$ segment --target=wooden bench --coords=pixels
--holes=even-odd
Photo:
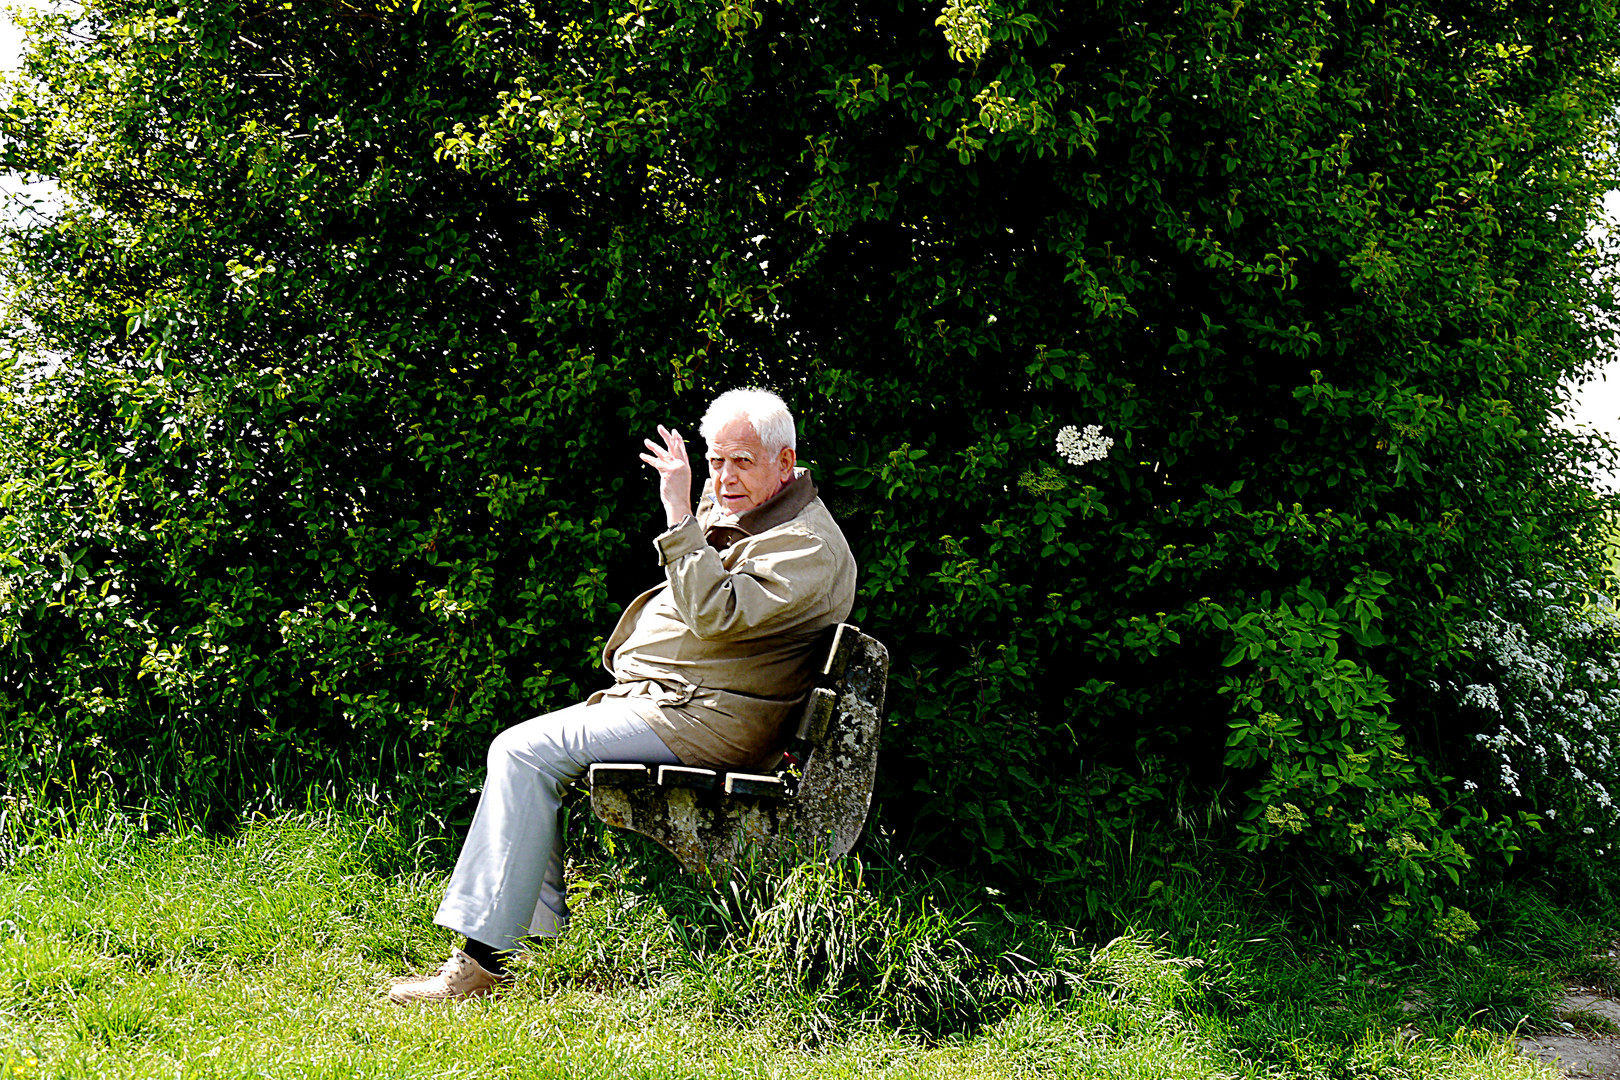
[[[850,850],[864,827],[873,789],[888,668],[888,649],[851,624],[839,624],[833,631],[828,654],[803,707],[780,770],[773,774],[727,772],[682,766],[611,763],[592,764],[588,775],[592,810],[602,822],[645,834],[672,852],[688,871],[715,873],[754,856],[772,860],[843,855]]]

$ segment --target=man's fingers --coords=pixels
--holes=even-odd
[[[662,471],[677,467],[690,467],[690,460],[683,438],[678,429],[671,429],[659,424],[657,428],[658,435],[665,440],[663,446],[649,438],[643,440],[651,454],[642,454],[640,459]]]

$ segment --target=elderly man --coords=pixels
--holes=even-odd
[[[811,685],[814,658],[824,630],[848,617],[854,596],[855,566],[850,550],[806,471],[796,467],[795,423],[780,397],[762,390],[744,389],[723,393],[710,407],[700,426],[711,473],[694,516],[691,504],[691,466],[681,433],[658,427],[661,443],[648,439],[642,460],[657,471],[667,530],[654,539],[665,582],[632,601],[608,640],[603,660],[615,683],[580,704],[521,723],[501,733],[490,745],[486,786],[435,922],[467,938],[435,975],[398,981],[390,988],[389,999],[403,1003],[487,995],[501,982],[506,955],[525,940],[556,936],[568,921],[557,832],[561,790],[596,762],[638,762],[756,770],[770,767],[784,745],[788,718]]]

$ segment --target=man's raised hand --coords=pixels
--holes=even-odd
[[[691,514],[691,496],[692,470],[686,446],[679,431],[659,425],[657,431],[663,442],[662,446],[650,439],[643,440],[650,453],[640,454],[642,460],[659,472],[659,496],[666,513],[666,527],[673,528]]]

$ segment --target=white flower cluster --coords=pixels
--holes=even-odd
[[[1498,615],[1462,626],[1463,639],[1488,670],[1484,681],[1451,685],[1461,704],[1492,716],[1493,725],[1474,737],[1491,756],[1501,791],[1530,800],[1549,821],[1557,821],[1560,812],[1583,807],[1587,821],[1595,811],[1607,825],[1620,822],[1611,788],[1620,781],[1620,656],[1612,645],[1620,631],[1620,613],[1586,602],[1564,588],[1538,589],[1518,581],[1506,593],[1530,611],[1528,626]]]
[[[1498,694],[1495,686],[1488,684],[1470,684],[1463,688],[1461,696],[1461,703],[1466,706],[1486,709],[1499,715],[1502,711]]]
[[[1056,449],[1071,465],[1079,466],[1106,458],[1114,444],[1115,439],[1103,435],[1100,425],[1088,425],[1083,431],[1072,425],[1066,425],[1057,432]]]

